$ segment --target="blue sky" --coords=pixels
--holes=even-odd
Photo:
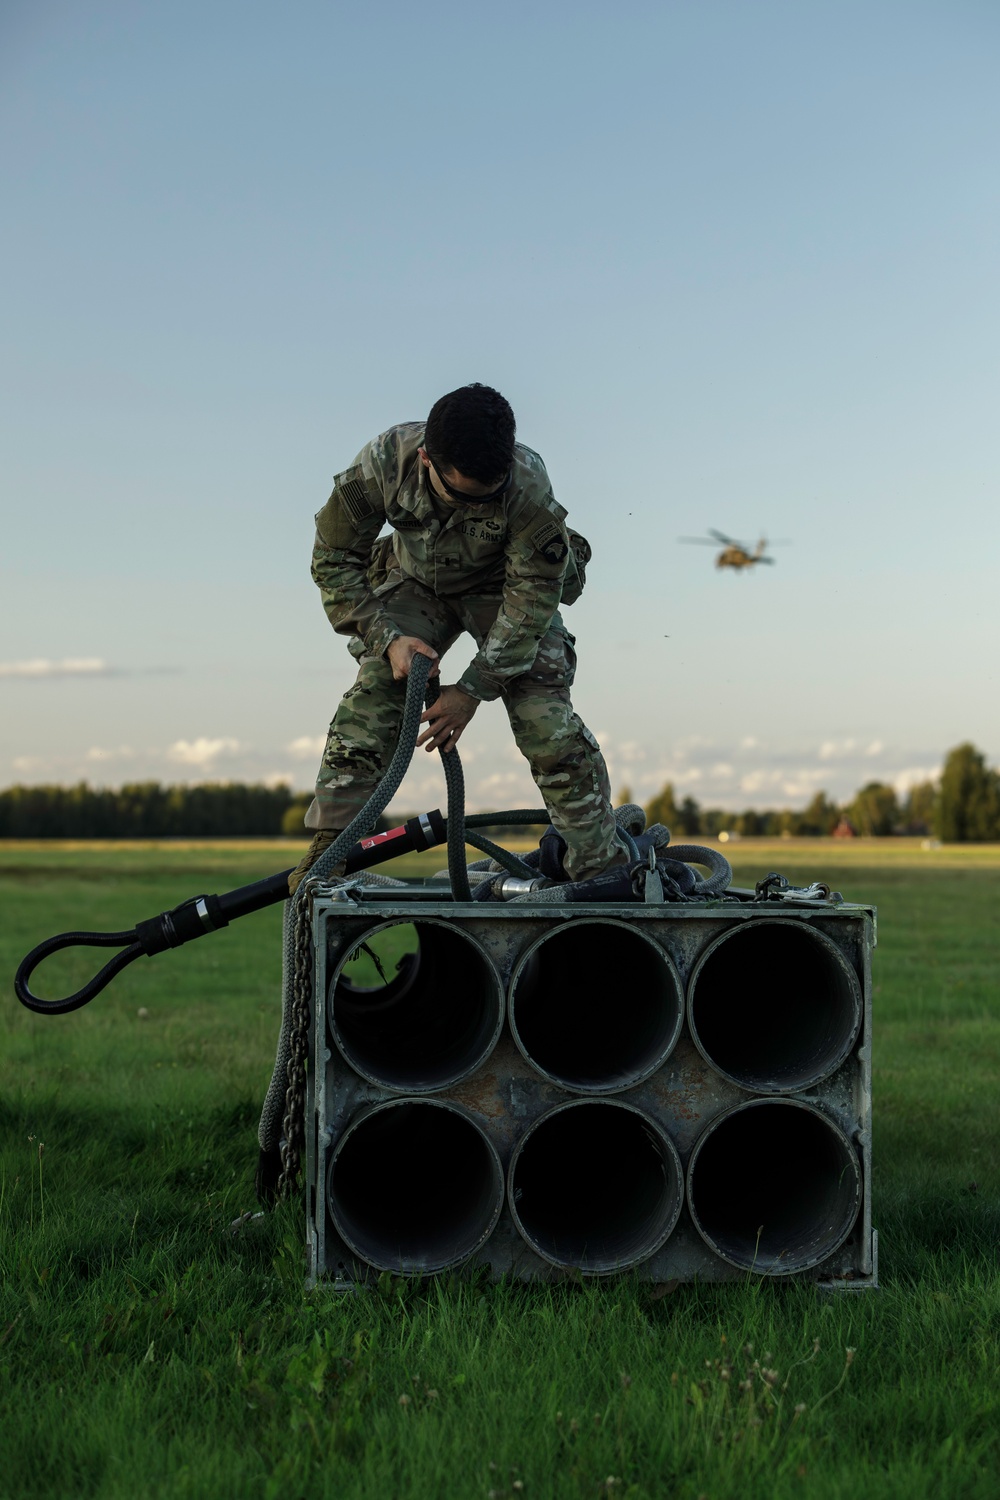
[[[438,394],[474,378],[499,386],[515,406],[521,438],[545,457],[557,495],[596,549],[586,595],[566,616],[581,656],[575,703],[604,746],[615,782],[646,798],[668,778],[700,801],[727,806],[800,804],[818,787],[843,797],[869,778],[909,781],[932,773],[949,747],[970,737],[995,761],[1000,752],[995,580],[1000,548],[998,193],[1000,11],[983,0],[805,4],[711,0],[650,4],[306,3],[8,0],[0,15],[0,98],[3,555],[0,559],[0,782],[288,777],[305,788],[352,661],[327,625],[307,571],[313,521],[333,476],[376,431],[424,415]],[[500,705],[482,709],[461,742],[474,806],[516,806],[533,795]],[[772,569],[718,574],[711,550],[677,543],[712,526],[740,537],[790,537]],[[396,806],[436,805],[444,794],[437,761],[419,756]],[[454,681],[473,652],[466,640],[454,647]]]

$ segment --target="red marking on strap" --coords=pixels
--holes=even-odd
[[[405,824],[385,832],[373,836],[360,841],[360,846],[364,849],[370,849],[391,840],[406,835],[406,828]]]

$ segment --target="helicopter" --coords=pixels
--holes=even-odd
[[[710,527],[706,536],[692,537],[679,537],[679,542],[712,545],[722,544],[723,548],[714,561],[717,568],[732,568],[737,571],[760,563],[773,564],[774,559],[765,552],[768,545],[766,537],[761,537],[753,550],[746,544],[737,541]]]

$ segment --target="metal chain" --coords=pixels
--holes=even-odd
[[[826,902],[830,904],[843,904],[842,893],[832,890],[825,882],[814,882],[808,886],[802,887],[792,886],[784,875],[772,871],[763,879],[756,883],[754,899],[755,903],[787,900],[805,902]]]
[[[399,736],[392,761],[377,789],[365,806],[315,862],[309,880],[303,880],[293,899],[291,998],[288,1059],[286,1066],[287,1085],[280,1143],[281,1170],[276,1183],[276,1197],[287,1197],[296,1187],[305,1150],[306,1085],[312,998],[313,953],[312,948],[312,895],[356,838],[368,832],[401,783],[415,747],[431,661],[420,655],[411,666]],[[457,752],[452,752],[452,765],[445,770],[449,785],[449,814],[454,813],[457,828],[465,824],[460,762]]]
[[[307,888],[297,901],[294,913],[294,967],[289,1056],[286,1069],[287,1082],[280,1148],[282,1170],[275,1185],[277,1198],[287,1197],[294,1189],[301,1167],[305,1144],[306,1073],[312,994],[312,887],[316,882],[310,882]]]

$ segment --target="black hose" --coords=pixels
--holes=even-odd
[[[538,870],[516,855],[485,837],[470,830],[466,821],[465,842],[485,854],[509,872],[522,878],[535,878]]]
[[[473,899],[468,879],[466,857],[464,775],[457,749],[453,748],[439,751],[447,789],[447,847],[449,876],[453,900],[467,902]],[[436,701],[440,691],[438,680],[432,679],[427,683],[426,701],[428,708]]]
[[[432,659],[420,652],[413,656],[407,681],[406,694],[397,744],[389,766],[379,785],[363,807],[309,869],[307,879],[302,881],[293,898],[293,902],[303,899],[309,881],[321,879],[343,861],[354,843],[368,835],[401,783],[411,760],[416,741]]]
[[[529,826],[546,825],[551,822],[550,814],[544,810],[509,810],[505,812],[497,812],[467,815],[465,820],[467,828],[475,829],[502,826]]]
[[[38,945],[22,960],[16,972],[14,984],[18,999],[29,1009],[40,1014],[67,1014],[87,1004],[120,972],[144,952],[133,929],[126,932],[110,933],[70,932],[49,938]],[[28,982],[36,966],[44,959],[60,949],[73,946],[102,947],[120,947],[129,943],[95,974],[80,990],[61,1000],[46,1001],[34,995],[28,987]]]
[[[286,907],[283,937],[282,1015],[274,1066],[259,1121],[258,1136],[262,1154],[258,1170],[258,1184],[265,1197],[273,1185],[279,1191],[297,1174],[300,1142],[293,1142],[287,1124],[292,1096],[301,1084],[302,1061],[292,1043],[297,1024],[294,1011],[311,1003],[311,973],[297,942],[298,931],[308,919],[308,901],[317,881],[334,872],[356,840],[365,838],[401,784],[415,749],[432,659],[419,652],[411,660],[403,712],[395,751],[383,778],[362,809],[311,866]],[[448,786],[449,812],[458,813],[454,823],[462,837],[461,864],[466,890],[468,886],[464,860],[464,789],[458,755],[451,751],[451,758],[441,755]],[[452,853],[453,819],[448,817],[449,870],[457,859]],[[279,1148],[282,1152],[282,1164],[279,1175],[273,1156]],[[285,1147],[279,1146],[284,1131]]]
[[[222,895],[194,896],[173,909],[136,924],[135,928],[115,933],[69,932],[44,940],[28,953],[16,970],[14,986],[19,1001],[38,1014],[66,1014],[87,1004],[119,973],[141,955],[152,956],[227,926],[230,921],[288,897],[287,870]],[[365,806],[309,870],[310,878],[320,877],[338,864],[371,829],[402,781],[410,761],[417,736],[431,659],[419,654],[413,660],[407,684],[403,718],[398,743],[387,773]],[[118,947],[127,945],[76,992],[61,999],[45,1001],[31,991],[29,982],[37,966],[52,953],[68,947]],[[466,893],[469,887],[464,862],[464,789],[457,752],[445,759],[449,790],[449,857],[453,840],[462,839],[461,867]],[[470,893],[457,899],[472,899]]]

